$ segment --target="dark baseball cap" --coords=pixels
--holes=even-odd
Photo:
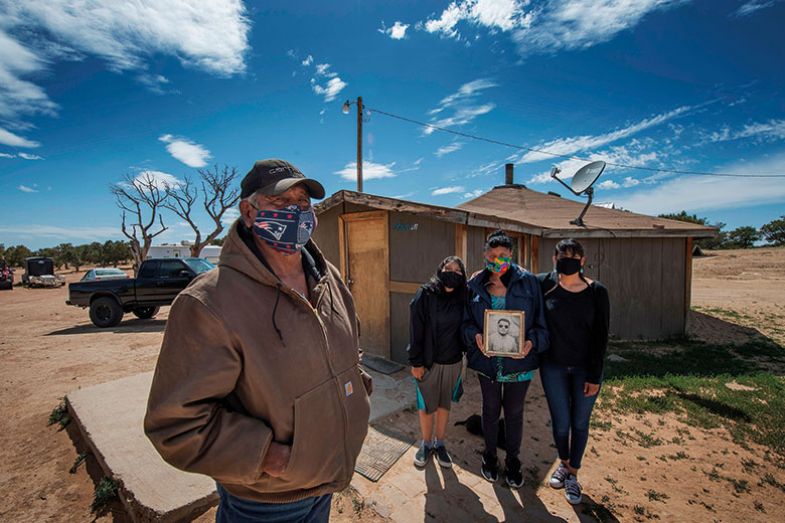
[[[259,189],[263,194],[274,196],[278,195],[298,184],[304,184],[312,198],[320,199],[325,196],[325,191],[320,182],[306,177],[299,169],[288,162],[280,159],[268,159],[257,161],[241,182],[241,198],[246,198]]]

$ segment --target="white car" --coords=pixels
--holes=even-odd
[[[120,279],[125,279],[129,276],[123,271],[116,268],[108,268],[98,267],[100,268],[91,269],[86,272],[81,281],[96,281]]]

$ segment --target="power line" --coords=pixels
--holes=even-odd
[[[379,109],[366,107],[367,111],[372,112],[424,127],[474,140],[480,141],[524,151],[533,152],[560,158],[582,161],[593,161],[590,159],[522,146],[437,126],[433,124],[394,114]],[[785,174],[755,174],[703,172],[629,165],[625,164],[605,161],[606,165],[629,169],[687,175],[693,175],[723,177],[758,178],[785,178]]]

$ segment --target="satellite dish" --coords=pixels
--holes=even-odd
[[[591,204],[593,199],[593,186],[606,167],[606,162],[602,161],[594,161],[580,168],[573,176],[570,185],[568,185],[556,175],[562,170],[554,166],[551,171],[551,176],[577,196],[587,195],[589,200],[578,217],[569,223],[580,226],[584,226],[583,217]]]

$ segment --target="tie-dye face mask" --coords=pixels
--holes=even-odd
[[[512,257],[496,257],[492,260],[486,260],[486,268],[490,271],[495,273],[504,274],[510,267],[512,261]]]
[[[285,254],[292,254],[301,250],[304,245],[308,242],[317,224],[317,219],[312,207],[302,211],[297,205],[292,205],[279,210],[258,210],[253,226],[255,234],[276,250]]]

